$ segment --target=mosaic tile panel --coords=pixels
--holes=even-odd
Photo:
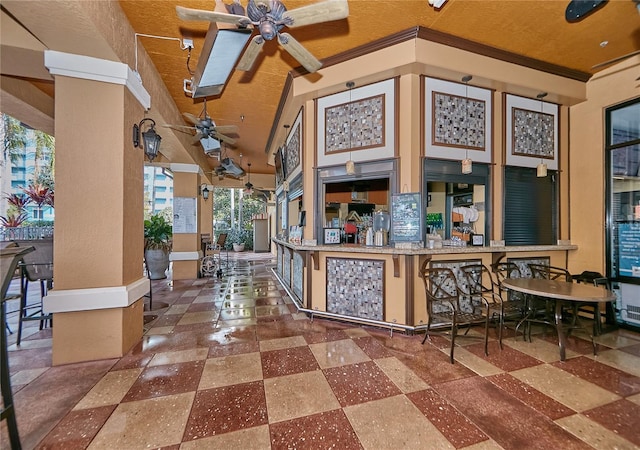
[[[279,245],[277,245],[277,272],[282,278],[283,274],[283,262],[282,264],[283,258],[283,246]]]
[[[524,156],[533,156],[541,158],[554,159],[555,127],[555,119],[554,115],[517,108],[512,108],[513,139],[512,154]]]
[[[283,247],[283,273],[282,275],[283,281],[289,288],[291,285],[291,250],[287,247]]]
[[[298,125],[292,132],[289,140],[286,145],[285,150],[284,162],[285,164],[285,172],[287,175],[292,174],[295,169],[300,165],[301,145],[301,128],[299,122]]]
[[[327,311],[348,316],[379,320],[384,320],[384,271],[385,265],[384,261],[374,260],[335,258],[327,258]]]
[[[485,150],[485,118],[486,110],[485,101],[453,95],[433,91],[434,128],[433,133],[433,143],[440,145]]]
[[[379,95],[331,107],[325,109],[325,154],[353,149],[362,149],[384,145],[384,132],[385,118],[384,114],[385,100],[385,95]]]
[[[303,285],[304,277],[304,259],[303,255],[297,252],[293,252],[292,271],[292,288],[294,293],[301,302],[304,303]]]

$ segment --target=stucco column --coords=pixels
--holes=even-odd
[[[150,101],[149,96],[128,66],[120,63],[64,53],[48,51],[45,55],[45,64],[55,78],[56,186],[54,252],[54,288],[44,300],[45,310],[54,314],[53,341],[53,365],[123,356],[141,338],[143,330],[143,302],[141,298],[148,290],[149,282],[143,275],[143,152],[132,145],[132,126],[143,118]]]
[[[172,262],[172,276],[174,280],[197,278],[199,270],[199,263],[202,256],[200,235],[201,229],[200,220],[203,203],[200,193],[201,179],[201,170],[199,166],[192,164],[181,164],[173,163],[171,167],[174,185],[173,189],[174,199],[173,212],[174,216],[173,223],[173,246],[170,258]],[[207,202],[212,201],[212,196]]]

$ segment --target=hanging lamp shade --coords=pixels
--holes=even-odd
[[[156,157],[158,153],[161,140],[161,136],[157,134],[152,125],[149,130],[141,133],[142,135],[143,146],[144,152],[151,161]]]

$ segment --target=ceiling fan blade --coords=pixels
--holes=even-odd
[[[230,145],[234,145],[237,141],[235,139],[220,133],[216,132],[215,132],[211,134],[213,138],[226,143]]]
[[[288,27],[292,28],[311,24],[339,20],[348,17],[349,13],[349,9],[347,0],[327,0],[325,1],[294,9],[287,11],[283,16],[293,19],[293,23]]]
[[[164,124],[161,126],[174,129],[178,131],[182,131],[184,132],[191,131],[195,129],[195,127],[186,126],[180,125]]]
[[[240,130],[239,129],[237,125],[220,125],[222,126],[217,126],[213,127],[214,131],[220,133],[236,133]]]
[[[200,121],[200,119],[194,115],[190,113],[183,113],[183,116],[186,118],[195,125],[199,125]]]
[[[258,54],[264,42],[264,38],[260,35],[256,35],[250,42],[245,51],[242,57],[238,63],[236,69],[244,71],[249,71],[253,65]]]
[[[238,15],[219,12],[187,8],[180,6],[176,6],[176,13],[180,19],[188,21],[203,21],[229,23],[239,26],[245,26],[250,23],[250,19],[245,16]]]
[[[603,67],[619,62],[623,60],[639,54],[640,54],[640,50],[635,51],[613,59],[597,64],[590,68],[595,69]]]
[[[279,33],[278,39],[283,48],[291,54],[309,73],[315,72],[322,67],[322,63],[317,59],[292,36],[288,33]]]

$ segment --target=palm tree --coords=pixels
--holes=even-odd
[[[27,143],[26,129],[22,126],[21,122],[5,114],[2,114],[3,138],[3,144],[4,160],[8,159],[12,164],[16,164],[18,160],[24,153],[24,148],[26,147]]]

